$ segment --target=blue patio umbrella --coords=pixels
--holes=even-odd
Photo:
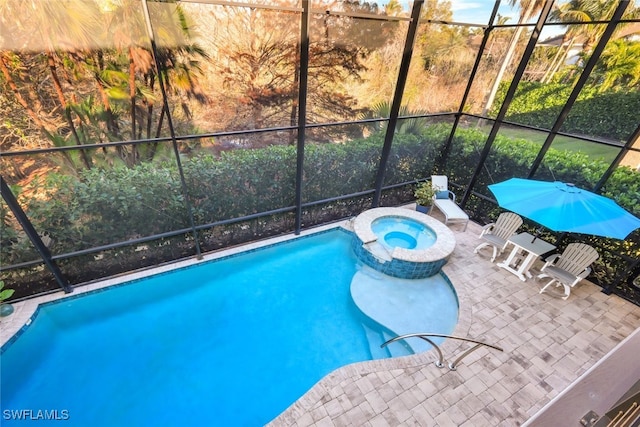
[[[499,206],[529,219],[553,231],[594,235],[611,238],[624,239],[633,231],[640,227],[640,219],[628,212],[611,199],[577,187],[572,184],[557,182],[551,182],[517,178],[512,178],[505,181],[487,186],[496,197]]]

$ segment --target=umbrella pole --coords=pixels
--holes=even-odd
[[[533,244],[539,236],[541,232],[541,227],[537,229],[536,230],[536,231],[531,242]]]
[[[567,233],[565,232],[561,234],[557,241],[556,246],[560,246],[563,243],[567,236]]]

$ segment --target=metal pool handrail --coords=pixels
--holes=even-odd
[[[480,347],[485,346],[500,351],[504,351],[502,348],[479,341],[468,338],[441,334],[427,333],[412,333],[395,337],[381,344],[381,348],[382,348],[393,342],[404,339],[414,337],[420,338],[432,345],[438,354],[438,359],[435,363],[436,366],[440,368],[444,367],[444,357],[442,352],[438,345],[433,342],[430,338],[436,337],[452,339],[474,343],[476,345],[467,350],[456,359],[448,365],[450,370],[455,371],[458,364],[468,355]]]

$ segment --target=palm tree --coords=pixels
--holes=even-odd
[[[24,108],[28,115],[43,133],[48,133],[47,128],[47,123],[44,122],[36,110],[40,110],[39,99],[33,94],[26,99],[22,94],[18,85],[15,80],[9,64],[15,64],[20,60],[10,52],[6,51],[0,51],[0,69],[7,85],[11,90],[19,104]],[[32,106],[32,104],[37,104],[36,106]]]
[[[384,13],[388,16],[401,16],[403,12],[403,8],[402,5],[399,0],[390,0],[384,7]]]
[[[591,21],[609,20],[618,6],[618,2],[607,0],[572,0],[562,4],[551,14],[551,19],[555,18],[559,21],[569,22],[573,21],[586,23],[582,24],[569,25],[567,33],[572,37],[583,36],[584,40],[583,48],[585,52],[590,52],[597,41],[605,30],[605,26],[596,24],[585,24]]]
[[[99,49],[89,55],[82,63],[87,69],[93,77],[95,81],[96,89],[98,92],[101,105],[105,113],[105,119],[107,139],[117,141],[124,139],[120,135],[120,131],[116,113],[112,110],[111,99],[108,92],[109,88],[106,82],[110,80],[114,70],[109,70],[105,68],[104,51]]]
[[[0,17],[4,32],[13,36],[11,40],[2,40],[7,50],[0,52],[0,79],[5,81],[14,98],[42,133],[56,146],[73,144],[77,145],[114,141],[150,137],[154,103],[157,98],[157,74],[154,67],[144,20],[137,1],[97,2],[82,0],[31,2],[16,0],[0,0]],[[190,42],[190,28],[180,7],[171,3],[154,3],[151,12],[159,30],[157,36],[160,68],[166,72],[167,92],[181,98],[183,111],[189,111],[188,99],[204,101],[205,97],[199,89],[197,74],[199,70],[197,58],[207,56],[198,46]],[[99,159],[85,150],[64,153],[72,168],[89,167]],[[131,166],[141,160],[138,149],[118,145],[116,155]],[[123,136],[120,130],[122,124],[123,108],[127,108],[131,119],[131,135]],[[160,114],[156,136],[158,136],[164,112],[164,108]]]
[[[146,74],[152,69],[153,61],[145,28],[146,24],[138,2],[134,0],[122,0],[107,16],[110,29],[113,35],[112,39],[117,52],[123,55],[128,65],[127,93],[129,101],[130,139],[136,139],[137,133],[137,98],[138,92],[136,84],[136,73]],[[132,145],[130,154],[123,153],[127,164],[132,165],[138,161],[138,153],[136,147]],[[117,64],[121,61],[118,57]]]
[[[199,45],[190,41],[195,35],[190,22],[181,7],[177,6],[171,12],[166,8],[160,8],[152,17],[162,30],[156,36],[158,43],[158,60],[170,78],[166,79],[169,91],[183,99],[194,99],[204,104],[208,100],[200,88],[198,78],[203,72],[200,59],[209,60],[209,54]],[[181,106],[187,116],[190,116],[189,106],[183,101]],[[151,75],[149,85],[153,90],[155,80]],[[177,26],[174,16],[178,17]],[[155,8],[151,8],[152,13]]]
[[[396,129],[396,133],[403,134],[411,134],[419,136],[424,132],[427,127],[425,120],[420,118],[401,119]],[[382,101],[373,105],[368,112],[360,114],[358,118],[361,119],[366,119],[384,117],[390,117],[391,104],[387,101]],[[399,117],[410,116],[417,116],[427,114],[427,112],[423,110],[412,110],[405,105],[401,105],[398,113]],[[388,124],[385,122],[377,122],[379,123],[374,123],[369,126],[374,132],[383,131]]]
[[[618,39],[609,42],[602,54],[598,63],[594,69],[593,74],[598,80],[598,90],[605,91],[613,87],[628,89],[632,88],[640,83],[640,42],[630,42]]]
[[[610,19],[619,3],[609,0],[571,0],[561,4],[551,12],[550,20],[556,22],[577,22],[585,24],[572,24],[567,26],[567,30],[564,36],[562,45],[567,47],[560,50],[554,65],[549,73],[543,78],[543,82],[549,82],[566,59],[566,56],[578,39],[583,39],[583,52],[585,56],[589,55],[595,44],[605,30],[605,25],[599,24],[587,24],[593,21],[605,21]],[[624,18],[637,18],[640,14],[640,8],[633,7],[635,1],[631,0]],[[617,26],[612,38],[615,39],[618,32],[628,24],[622,23]]]
[[[88,50],[95,45],[94,30],[98,13],[98,8],[94,3],[76,0],[72,0],[64,5],[58,2],[41,2],[35,3],[12,0],[4,0],[0,6],[5,18],[3,25],[10,25],[14,27],[9,31],[20,41],[12,40],[23,49],[27,50],[44,51],[52,83],[62,114],[76,145],[83,145],[84,141],[77,132],[76,123],[72,114],[72,108],[65,95],[58,71],[58,65],[71,58],[64,52]],[[39,127],[54,144],[66,144],[63,138],[55,134],[54,130],[42,125],[45,123],[38,119]],[[86,150],[80,150],[80,155],[85,167],[91,168],[91,160]],[[17,91],[13,90],[17,100],[24,106],[25,98],[17,96]],[[35,110],[29,105],[26,110],[33,120],[33,116],[30,112]],[[9,71],[4,61],[3,75]]]
[[[572,48],[575,42],[575,37],[569,37],[568,33],[564,33],[561,43],[551,61],[547,70],[539,82],[544,83],[549,83],[561,65],[565,60],[568,53]]]
[[[481,115],[485,117],[492,106],[500,84],[509,66],[510,66],[519,40],[525,27],[517,27],[512,38],[500,67],[488,96]],[[523,24],[527,22],[537,13],[542,9],[546,0],[520,0],[520,14],[518,24]],[[517,0],[509,0],[512,7],[516,5]]]
[[[494,30],[494,35],[491,39],[491,43],[488,48],[487,51],[488,56],[493,56],[493,50],[496,40],[496,33],[497,31],[502,32],[506,31],[504,30],[506,29],[502,29],[498,30]],[[502,15],[498,13],[497,16],[497,20],[494,25],[501,26],[505,25],[510,18],[510,17],[506,16],[502,16]]]
[[[100,61],[93,61],[97,81],[105,111],[111,111],[111,100],[129,100],[130,138],[135,139],[159,137],[164,117],[164,109],[160,110],[156,130],[152,134],[152,126],[154,118],[154,106],[158,97],[156,84],[159,77],[154,66],[150,43],[146,29],[146,23],[136,0],[123,0],[107,12],[105,17],[111,32],[114,50],[100,52]],[[200,71],[198,58],[207,58],[207,54],[197,45],[189,41],[191,30],[186,16],[178,5],[167,3],[154,3],[150,9],[151,19],[156,29],[157,60],[161,69],[166,72],[167,92],[188,99],[195,99],[200,102],[205,102],[206,98],[199,88],[197,75]],[[138,146],[131,146],[126,153],[124,146],[119,148],[119,154],[130,167],[142,160],[153,158],[156,145],[152,145],[150,150],[141,154]],[[189,117],[189,107],[183,99],[182,109]],[[113,120],[109,128],[118,131],[117,121]]]

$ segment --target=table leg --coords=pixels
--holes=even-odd
[[[526,257],[519,269],[518,272],[520,273],[522,281],[526,280],[523,275],[525,275],[529,278],[533,277],[529,271],[534,262],[537,257],[534,253],[528,252]]]
[[[497,266],[503,268],[519,277],[523,281],[527,281],[521,271],[526,264],[526,259],[521,263],[519,267],[515,265],[518,260],[522,260],[522,256],[518,254],[521,248],[514,245],[513,249],[506,260],[501,263],[497,264]]]
[[[506,260],[498,264],[500,266],[506,267],[510,267],[512,265],[513,261],[516,256],[518,251],[518,247],[514,246],[514,247],[510,253]]]

